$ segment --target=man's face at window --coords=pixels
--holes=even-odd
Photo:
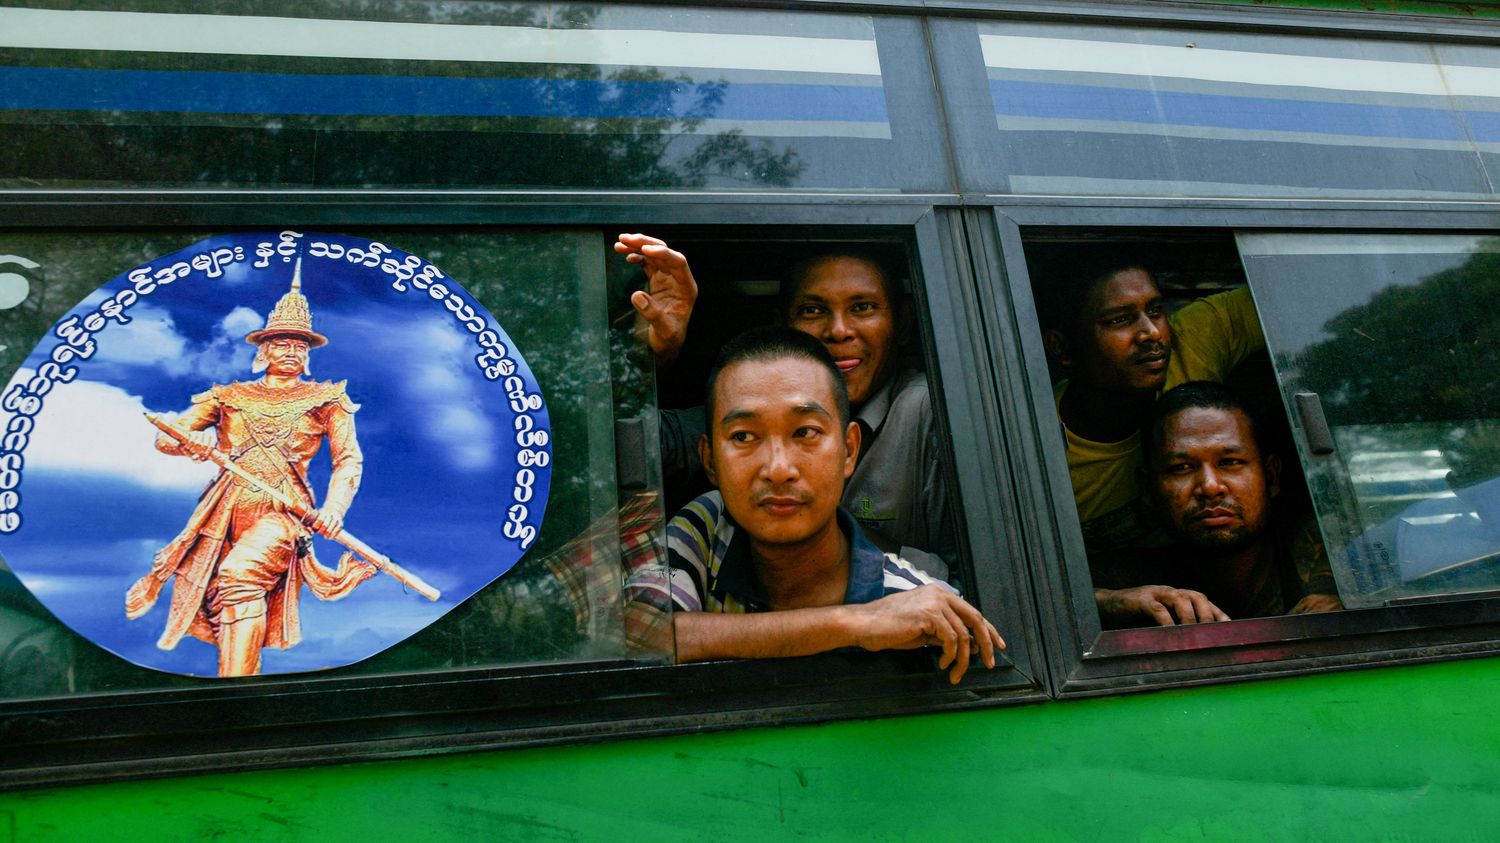
[[[1272,497],[1278,492],[1277,479],[1279,463],[1274,456],[1264,460],[1255,440],[1249,419],[1241,411],[1196,407],[1181,411],[1161,421],[1152,454],[1147,455],[1147,483],[1167,528],[1176,540],[1204,550],[1227,551],[1239,550],[1260,536],[1268,525]]]
[[[1092,287],[1081,306],[1078,323],[1069,344],[1072,354],[1070,376],[1087,385],[1099,389],[1129,392],[1155,392],[1164,385],[1171,352],[1171,332],[1159,290],[1150,275],[1140,268],[1120,271]]]
[[[879,268],[864,260],[850,257],[837,257],[814,264],[792,297],[787,317],[789,326],[817,338],[826,344],[845,379],[851,405],[860,406],[890,379],[897,359],[898,319]]]
[[[840,424],[830,373],[825,367],[805,358],[738,361],[722,370],[715,383],[709,430],[699,448],[710,480],[720,489],[730,515],[756,541],[765,544],[792,545],[811,540],[833,526],[844,483],[853,472],[858,446],[858,427]]]
[[[263,351],[267,364],[267,371],[272,374],[287,376],[299,375],[306,371],[308,362],[309,344],[304,340],[288,337],[278,337],[265,341]]]

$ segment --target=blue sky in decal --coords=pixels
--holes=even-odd
[[[168,591],[146,617],[127,622],[122,605],[126,589],[149,569],[151,556],[180,531],[216,467],[154,452],[154,431],[139,413],[180,411],[211,384],[250,379],[254,347],[243,341],[290,286],[290,263],[252,271],[255,243],[276,240],[274,233],[216,237],[178,253],[188,256],[223,245],[244,245],[247,258],[216,280],[197,274],[158,289],[126,311],[130,324],[111,323],[95,336],[99,352],[79,365],[79,377],[47,394],[25,454],[20,531],[0,537],[0,552],[20,580],[60,619],[91,640],[139,664],[173,672],[213,675],[216,649],[190,638],[168,653],[154,647],[166,619]],[[510,502],[517,449],[505,390],[478,373],[473,336],[438,302],[414,289],[402,296],[378,270],[304,257],[303,285],[317,329],[330,343],[311,352],[311,375],[316,380],[347,380],[365,464],[362,485],[346,520],[346,528],[440,589],[444,598],[434,605],[382,574],[339,602],[322,603],[305,591],[301,600],[304,642],[293,649],[265,651],[267,673],[334,667],[367,657],[421,629],[511,567],[523,553],[501,536],[502,514]],[[310,478],[321,500],[330,470],[326,446],[313,460]],[[72,311],[84,314],[124,285],[123,273]],[[27,360],[13,383],[29,376],[56,342],[50,336]],[[319,562],[335,565],[341,549],[319,538]],[[359,238],[306,234],[304,242],[319,239],[353,246],[369,243]],[[548,471],[538,470],[537,501],[545,501]],[[536,382],[521,361],[521,372],[532,392]],[[540,427],[548,427],[545,409],[536,414]]]

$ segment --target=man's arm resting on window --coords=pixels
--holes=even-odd
[[[1231,620],[1201,592],[1158,585],[1146,585],[1124,589],[1095,589],[1096,606],[1106,626],[1121,626],[1138,625],[1142,619],[1148,618],[1160,626]]]
[[[940,585],[929,585],[894,594],[867,604],[811,608],[739,615],[681,611],[673,617],[679,662],[723,658],[773,658],[809,655],[847,647],[859,647],[872,651],[938,646],[944,651],[938,666],[949,671],[950,681],[956,683],[968,668],[971,652],[977,652],[987,667],[995,667],[995,651],[1006,647],[996,629],[975,608]]]

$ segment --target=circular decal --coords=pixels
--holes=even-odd
[[[391,646],[427,626],[515,565],[539,534],[548,496],[551,460],[549,416],[541,391],[520,353],[491,314],[435,265],[384,244],[356,237],[285,231],[218,236],[124,273],[97,290],[58,321],[0,394],[0,552],[17,578],[59,619],[90,640],[141,666],[190,675],[225,676],[302,671],[349,664]]]

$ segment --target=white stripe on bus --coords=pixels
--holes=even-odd
[[[1106,73],[1265,85],[1438,96],[1471,96],[1492,98],[1500,96],[1500,68],[1293,55],[1102,41],[980,34],[986,67],[1046,71]]]
[[[720,68],[880,76],[880,67],[874,38],[867,40],[644,30],[549,29],[509,26],[437,24],[274,17],[0,8],[0,47],[19,48],[411,60],[494,62]]]
[[[1241,256],[1342,255],[1448,255],[1460,256],[1482,252],[1500,252],[1500,245],[1493,236],[1478,236],[1454,234],[1363,234],[1333,233],[1291,234],[1243,233],[1236,236]]]

